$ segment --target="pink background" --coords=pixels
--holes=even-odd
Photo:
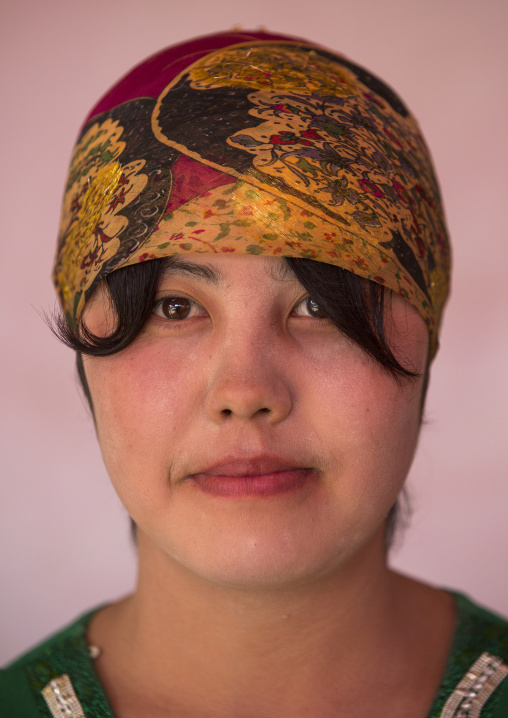
[[[392,556],[394,566],[437,585],[457,588],[508,615],[506,566],[508,487],[508,339],[506,270],[508,266],[507,208],[508,4],[503,0],[378,0],[290,2],[217,0],[213,2],[145,0],[91,0],[79,3],[66,0],[3,0],[0,9],[1,96],[2,116],[1,152],[2,248],[0,266],[2,358],[0,544],[2,548],[0,606],[0,664],[85,610],[129,591],[135,576],[135,551],[130,542],[127,516],[108,483],[89,416],[75,384],[72,353],[54,339],[41,317],[55,305],[49,277],[67,163],[79,125],[100,94],[133,64],[164,46],[199,34],[231,28],[235,24],[305,36],[339,51],[378,74],[399,92],[419,119],[434,156],[444,195],[455,258],[453,294],[446,313],[441,349],[434,366],[427,415],[418,453],[409,481],[415,512],[403,544]]]

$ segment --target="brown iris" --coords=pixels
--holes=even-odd
[[[306,301],[306,306],[307,310],[312,317],[319,318],[326,318],[326,316],[321,308],[318,303],[313,300],[310,296]]]
[[[170,297],[162,300],[161,305],[162,313],[169,319],[174,320],[185,319],[189,314],[192,306],[191,301],[183,297]]]

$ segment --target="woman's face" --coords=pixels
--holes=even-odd
[[[382,547],[384,521],[408,473],[418,436],[422,381],[397,381],[326,319],[314,316],[305,291],[280,258],[204,254],[182,257],[185,264],[169,269],[161,282],[154,311],[140,335],[127,349],[107,358],[83,358],[93,400],[99,441],[109,475],[120,497],[150,546],[203,578],[222,585],[262,587],[304,583],[339,570],[372,546]],[[401,298],[393,296],[390,332],[394,353],[407,368],[421,373],[425,371],[428,343],[426,324],[417,312]],[[100,288],[86,306],[85,320],[90,330],[104,334],[112,321],[104,294]]]

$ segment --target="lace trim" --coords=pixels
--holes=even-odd
[[[494,691],[508,674],[508,668],[501,659],[484,652],[471,667],[459,683],[448,699],[441,713],[439,718],[480,718],[482,708]]]

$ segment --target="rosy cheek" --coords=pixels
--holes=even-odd
[[[178,438],[178,426],[185,423],[185,415],[193,401],[194,372],[189,371],[189,353],[182,347],[174,346],[168,352],[168,346],[161,342],[139,341],[121,353],[107,358],[85,360],[85,366],[94,402],[99,438],[107,467],[114,473],[124,463],[127,455],[135,461],[147,456],[155,460],[157,449],[165,445],[167,450],[172,437]]]
[[[323,372],[322,378],[315,377],[314,395],[320,400],[314,400],[315,411],[319,413],[319,428],[324,439],[323,448],[327,445],[336,447],[338,460],[351,467],[369,467],[376,472],[384,465],[388,467],[392,461],[396,461],[399,454],[404,466],[411,456],[418,431],[420,391],[419,384],[405,381],[400,385],[389,375],[372,362],[361,357],[352,357],[351,361],[344,360],[334,380]]]

